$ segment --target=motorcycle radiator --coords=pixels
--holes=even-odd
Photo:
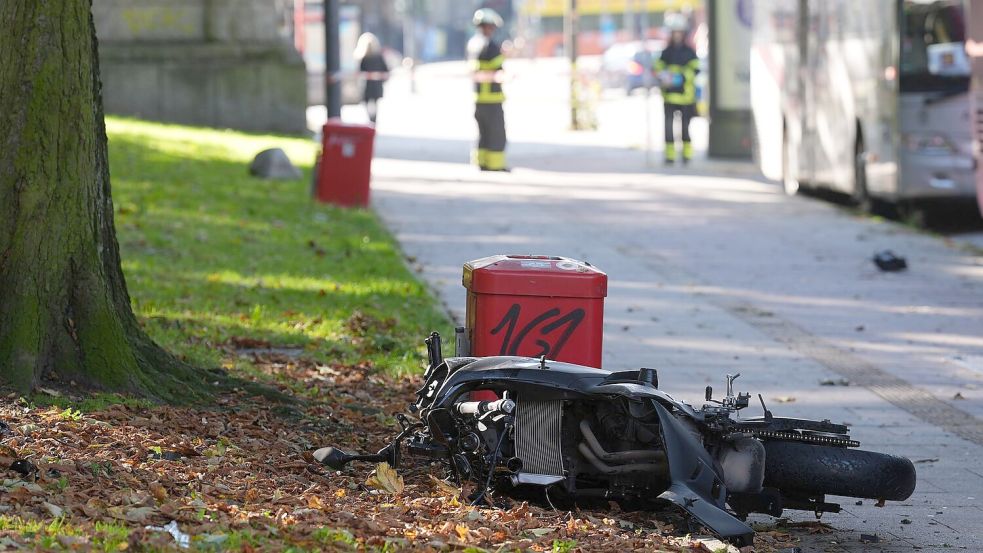
[[[522,462],[522,472],[541,475],[558,476],[564,475],[561,441],[562,400],[539,401],[535,400],[524,400],[521,396],[516,403],[515,445],[516,455]]]

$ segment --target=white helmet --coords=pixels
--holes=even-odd
[[[666,14],[664,21],[664,25],[668,31],[673,32],[679,31],[684,32],[688,31],[689,27],[688,21],[685,15],[676,13],[671,14]]]
[[[499,28],[503,26],[503,20],[500,15],[490,8],[483,8],[477,10],[474,14],[472,21],[473,26],[491,25]]]

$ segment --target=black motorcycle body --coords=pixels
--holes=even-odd
[[[404,453],[443,461],[458,480],[476,482],[475,504],[484,501],[489,490],[515,496],[543,495],[548,500],[582,503],[616,501],[630,509],[656,509],[669,503],[678,506],[715,534],[740,546],[752,544],[754,531],[742,520],[753,511],[778,516],[785,509],[803,509],[819,513],[839,511],[839,505],[826,502],[826,494],[899,501],[910,496],[915,486],[915,469],[909,459],[855,449],[846,427],[829,422],[774,417],[763,405],[764,417],[735,419],[734,413],[748,406],[749,394],[733,395],[729,376],[727,397],[715,402],[708,387],[706,404],[698,410],[660,390],[656,371],[649,369],[616,372],[553,361],[520,357],[440,358],[439,345],[431,348],[431,364],[411,410],[419,421],[399,416],[403,430],[391,444],[375,455],[351,455],[334,448],[322,448],[314,456],[336,469],[353,460],[387,461],[396,467]],[[494,390],[499,401],[472,401],[469,395],[476,390]]]

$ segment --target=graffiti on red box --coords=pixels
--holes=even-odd
[[[531,320],[519,329],[519,323],[522,318],[522,307],[518,304],[513,304],[498,324],[489,332],[495,336],[505,330],[499,355],[519,355],[519,350],[523,349],[525,355],[536,357],[544,355],[548,358],[555,359],[570,337],[585,317],[585,311],[579,307],[564,314],[560,308],[554,307],[533,316]],[[524,346],[530,342],[541,349],[536,353],[530,353]]]

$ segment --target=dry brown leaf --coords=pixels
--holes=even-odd
[[[106,502],[98,498],[91,498],[81,507],[85,515],[91,518],[96,518],[102,515],[106,508]]]
[[[432,475],[428,475],[430,480],[434,483],[440,492],[445,495],[459,496],[461,493],[461,489],[444,480],[437,478]]]
[[[149,486],[149,490],[155,499],[160,502],[164,502],[168,498],[168,494],[166,490],[160,483],[156,482],[152,482]]]
[[[61,517],[64,511],[63,508],[48,502],[44,502],[43,505],[48,512],[55,518]]]
[[[405,486],[403,478],[386,462],[382,462],[377,465],[374,473],[366,480],[365,484],[369,487],[392,494],[398,494],[402,492]]]
[[[307,504],[309,508],[319,510],[323,510],[327,507],[318,495],[312,495],[307,497]]]
[[[149,517],[157,512],[157,509],[150,507],[109,507],[106,512],[113,518],[137,523],[145,522]]]

